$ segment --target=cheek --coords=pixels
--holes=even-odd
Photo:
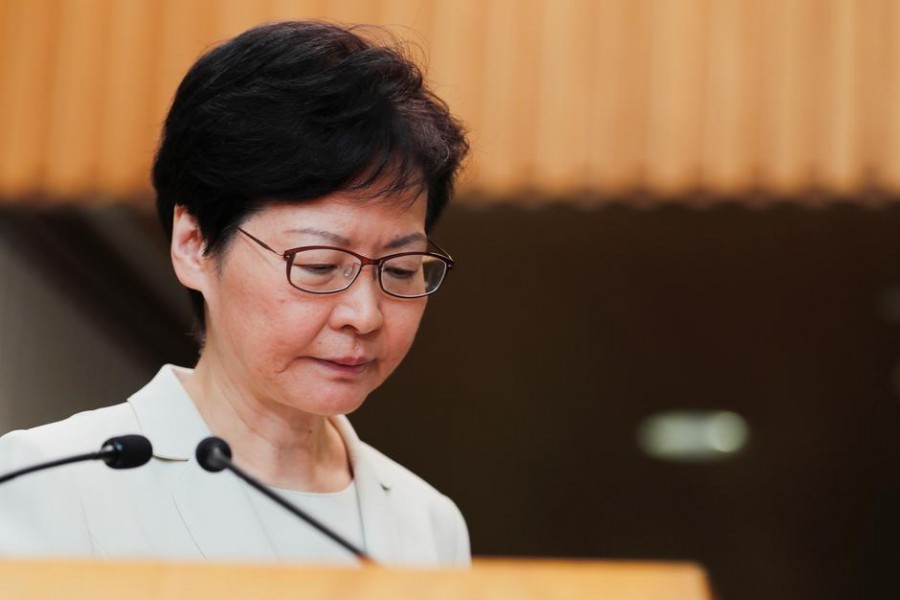
[[[214,302],[210,303],[210,316],[213,329],[226,335],[229,346],[243,352],[248,363],[252,364],[258,360],[268,361],[289,351],[296,351],[297,347],[312,343],[316,338],[328,316],[327,306],[322,303],[304,301],[291,294],[291,290],[276,290],[272,293],[261,293],[261,286],[231,285],[226,279],[218,290]]]
[[[388,334],[389,354],[392,364],[392,370],[405,356],[409,350],[416,336],[425,308],[425,299],[415,301],[404,301],[404,304],[393,306],[389,314],[385,315],[385,321],[389,328]]]
[[[252,319],[253,331],[246,331],[246,335],[252,335],[263,347],[264,351],[276,355],[296,353],[300,347],[306,349],[320,341],[320,335],[328,322],[329,312],[327,304],[307,301],[293,297],[273,299],[262,305],[257,306]]]

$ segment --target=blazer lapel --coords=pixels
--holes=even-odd
[[[276,560],[275,552],[256,511],[250,501],[248,494],[258,492],[247,489],[245,484],[231,473],[210,473],[202,469],[194,458],[187,462],[182,475],[173,490],[173,497],[184,523],[205,559],[218,561],[249,560]]]
[[[143,430],[153,445],[155,458],[163,461],[180,463],[181,474],[176,477],[170,493],[185,526],[201,554],[209,560],[245,560],[249,559],[274,560],[275,553],[247,493],[256,493],[230,473],[209,473],[201,468],[194,457],[195,446],[211,433],[176,376],[177,367],[166,364],[149,384],[128,399]]]
[[[366,551],[376,562],[387,564],[403,562],[404,558],[402,539],[398,529],[389,525],[397,521],[391,517],[390,491],[391,483],[384,474],[379,472],[365,454],[364,447],[346,417],[338,416],[331,419],[343,438],[348,451],[358,494]]]

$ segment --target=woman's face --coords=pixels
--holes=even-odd
[[[238,232],[220,257],[207,259],[201,290],[206,301],[207,333],[202,360],[213,360],[239,392],[252,394],[254,398],[317,415],[345,414],[354,411],[395,369],[410,349],[426,305],[426,298],[399,299],[382,292],[373,267],[365,267],[349,289],[329,295],[315,295],[293,288],[285,278],[285,261]],[[362,200],[343,192],[317,200],[293,205],[273,205],[250,217],[241,227],[279,252],[306,245],[337,246],[374,258],[397,252],[425,250],[425,198],[419,197],[414,203]]]

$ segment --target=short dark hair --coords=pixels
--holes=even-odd
[[[174,208],[180,204],[198,221],[206,255],[217,255],[234,235],[237,226],[252,213],[273,202],[297,202],[318,198],[340,190],[374,190],[373,196],[390,196],[416,189],[427,193],[426,231],[432,228],[453,193],[456,175],[469,147],[462,127],[443,102],[426,87],[421,71],[397,41],[384,45],[360,35],[362,29],[312,21],[290,21],[257,26],[208,51],[192,66],[179,86],[163,129],[152,172],[159,217],[167,236],[171,240]],[[204,305],[201,293],[190,290],[201,337],[204,329]]]

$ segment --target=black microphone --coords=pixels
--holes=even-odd
[[[127,469],[141,466],[147,463],[152,456],[152,446],[149,440],[141,435],[131,434],[111,438],[106,441],[98,452],[93,452],[55,460],[20,469],[7,474],[0,476],[0,484],[26,474],[62,465],[91,460],[102,460],[110,467],[114,469]]]
[[[201,467],[210,472],[217,472],[228,469],[251,486],[262,493],[293,514],[300,518],[349,551],[362,561],[373,562],[371,558],[364,552],[331,529],[290,502],[235,465],[232,461],[232,452],[227,442],[217,437],[208,437],[200,442],[196,450],[196,458]]]

